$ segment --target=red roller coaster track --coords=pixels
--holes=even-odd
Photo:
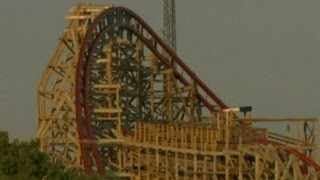
[[[93,173],[95,166],[97,173],[104,174],[106,170],[103,158],[99,151],[99,147],[96,141],[96,136],[92,122],[92,110],[90,106],[89,88],[90,86],[90,70],[96,48],[102,37],[109,32],[115,29],[124,29],[133,34],[157,57],[159,61],[168,68],[172,68],[174,76],[180,82],[186,86],[193,84],[196,88],[196,96],[207,110],[209,110],[211,113],[219,111],[228,107],[175,53],[164,42],[151,28],[145,21],[129,9],[122,7],[111,7],[101,12],[89,25],[84,38],[81,44],[76,70],[75,89],[76,121],[78,134],[80,142],[80,149],[82,161],[86,172]],[[303,163],[314,168],[316,171],[320,171],[320,166],[303,154],[292,148],[276,142],[263,140],[251,143],[262,145],[271,145],[276,148],[283,149],[289,154],[292,154],[299,158]],[[176,66],[173,66],[170,61],[175,62]]]
[[[293,148],[292,148],[280,143],[268,140],[259,140],[261,141],[253,142],[253,144],[271,145],[276,148],[279,149],[285,150],[288,154],[290,154],[294,155],[300,159],[304,164],[315,168],[315,170],[320,171],[320,165],[315,162],[306,156],[302,153]]]
[[[149,49],[168,67],[172,66],[166,58],[158,51],[157,46],[159,46],[168,53],[170,57],[184,72],[179,72],[174,68],[174,74],[184,85],[189,85],[191,82],[186,79],[184,73],[190,77],[192,82],[202,90],[203,94],[198,93],[199,98],[208,109],[212,112],[216,111],[215,104],[211,104],[213,101],[221,109],[227,108],[224,102],[213,92],[209,88],[162,40],[151,28],[151,27],[136,14],[127,8],[121,7],[113,7],[104,11],[94,19],[87,31],[81,47],[77,69],[76,74],[76,107],[79,136],[81,140],[95,140],[94,134],[91,125],[91,118],[89,112],[87,92],[88,90],[87,83],[89,76],[87,72],[90,57],[94,51],[90,48],[100,39],[98,38],[110,29],[117,27],[126,28],[139,37],[142,42],[146,44]],[[115,18],[113,22],[109,22],[103,29],[99,29],[99,26],[104,19],[110,15],[113,15],[117,13],[117,19],[120,16],[133,18],[138,24],[141,29],[139,31],[132,26],[123,22],[118,22]],[[89,145],[81,144],[81,150],[86,172],[91,173],[92,162],[87,157],[88,151],[87,149]],[[99,155],[97,145],[92,143],[92,151],[99,174],[104,172],[103,164]],[[145,36],[144,32],[150,34],[153,40],[152,42]],[[209,102],[207,97],[211,98],[212,102]]]

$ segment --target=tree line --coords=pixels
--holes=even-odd
[[[20,141],[16,139],[10,140],[7,132],[0,132],[0,180],[25,180],[75,180],[81,179],[88,180],[113,179],[117,179],[116,177],[112,178],[106,178],[96,175],[87,175],[82,171],[78,169],[68,169],[64,167],[62,163],[58,161],[54,161],[47,155],[39,151],[39,145],[38,141],[34,140],[26,141]]]

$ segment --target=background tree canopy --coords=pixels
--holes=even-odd
[[[96,175],[88,175],[84,174],[81,170],[75,169],[66,169],[61,162],[53,162],[48,155],[40,152],[38,147],[38,143],[35,139],[27,142],[16,140],[9,140],[8,133],[0,131],[0,180],[9,180],[13,179],[22,180],[26,179],[31,180],[36,180],[40,179],[47,180],[69,180],[86,179],[90,180],[111,179],[117,179],[116,177],[106,178]]]

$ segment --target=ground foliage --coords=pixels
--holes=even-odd
[[[106,178],[100,176],[94,175],[88,175],[84,174],[81,170],[75,169],[66,169],[61,162],[53,162],[48,155],[40,152],[38,147],[39,143],[35,140],[25,141],[13,140],[9,140],[8,133],[6,132],[0,132],[0,180],[21,180],[25,179],[30,180],[74,180],[81,179],[88,180],[113,179],[117,179],[116,177],[112,177]]]

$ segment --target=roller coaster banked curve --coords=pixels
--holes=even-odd
[[[205,106],[208,109],[212,112],[217,111],[216,106],[220,109],[225,109],[227,106],[193,73],[190,69],[161,39],[141,18],[129,9],[122,7],[113,7],[104,11],[94,19],[87,30],[80,50],[78,63],[76,71],[76,118],[78,129],[79,139],[92,141],[96,140],[92,124],[89,94],[90,79],[89,72],[91,64],[92,55],[95,51],[95,47],[101,37],[110,30],[116,28],[124,28],[130,31],[140,39],[165,66],[170,67],[174,66],[168,62],[170,61],[162,55],[162,52],[159,52],[158,47],[161,47],[178,66],[190,77],[193,82],[189,82],[182,74],[182,72],[178,72],[176,68],[173,68],[175,77],[183,84],[188,85],[194,82],[196,86],[202,90],[198,92],[197,96]],[[102,175],[105,171],[104,165],[98,150],[98,145],[95,143],[90,144],[82,143],[80,145],[82,158],[86,172],[91,174],[94,162],[97,170]],[[253,142],[259,144],[270,144],[280,149],[284,149],[289,153],[293,154],[306,164],[313,167],[318,171],[320,170],[319,165],[297,151],[284,145],[269,141]],[[90,159],[88,156],[89,151],[92,151],[94,160]],[[130,23],[132,18],[137,24],[134,26]],[[126,19],[129,21],[118,22],[122,19]],[[134,29],[136,25],[141,29]],[[146,37],[146,35],[151,35],[151,37]]]

